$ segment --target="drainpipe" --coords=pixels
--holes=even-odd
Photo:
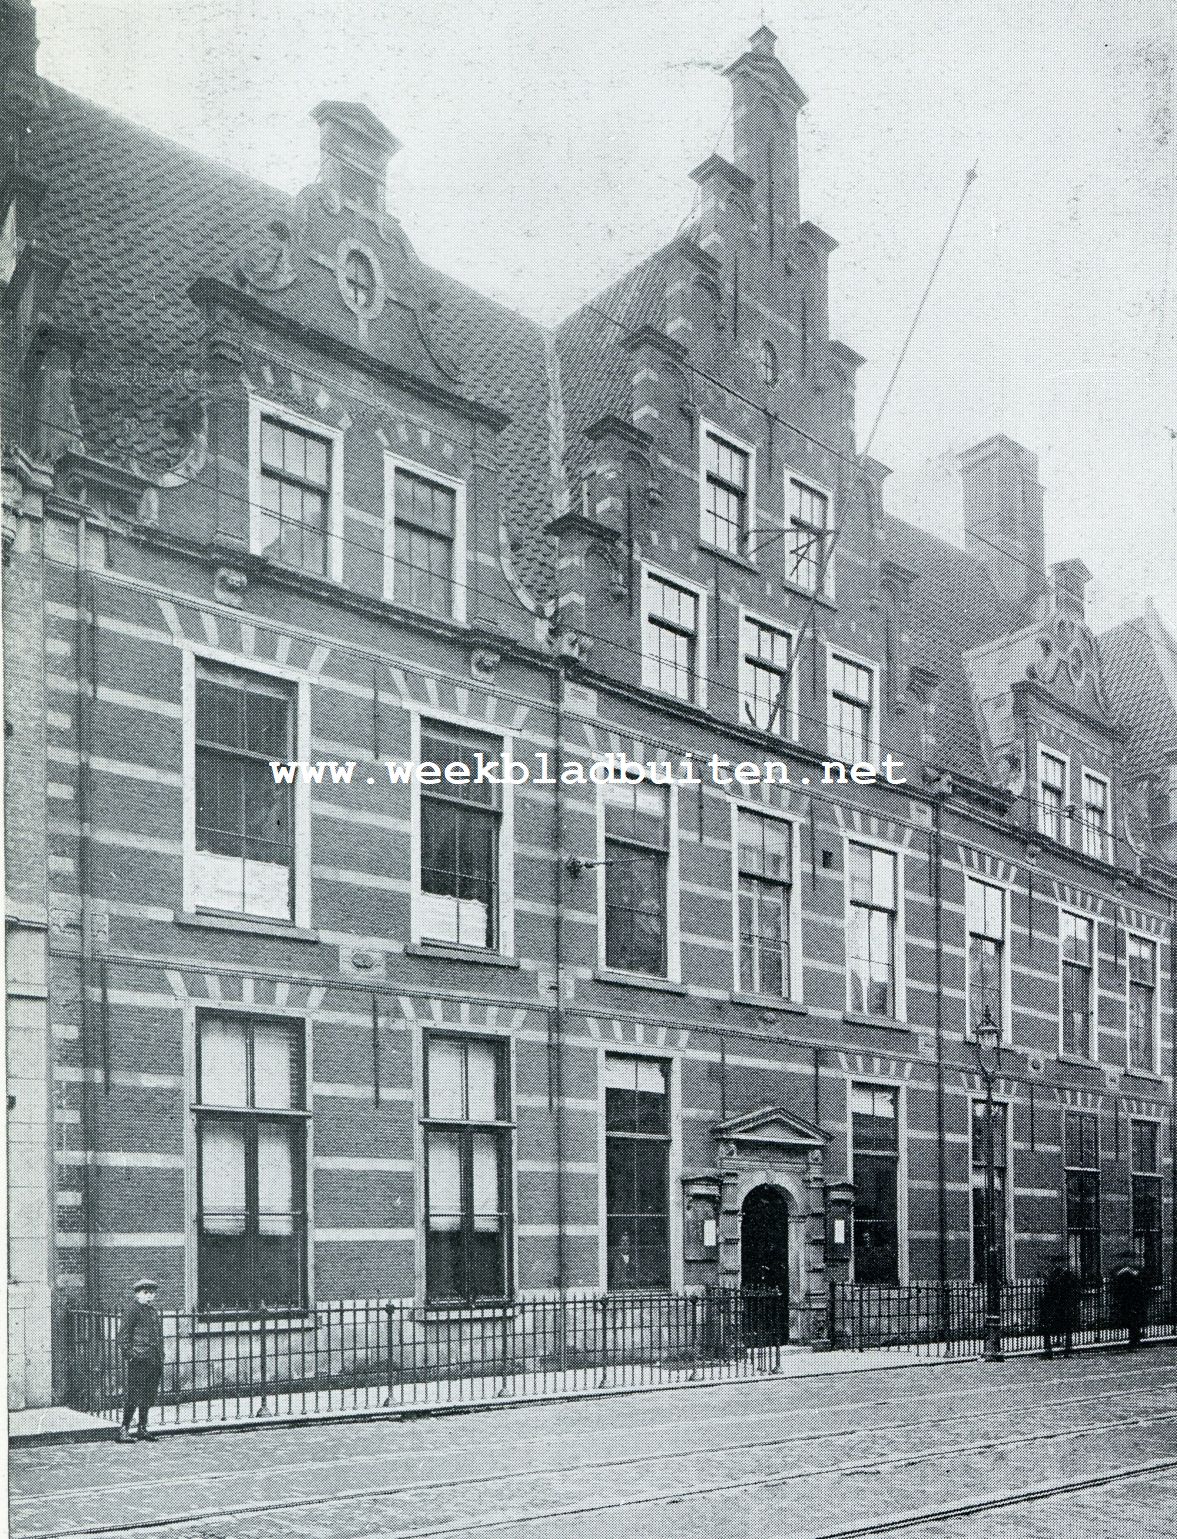
[[[91,887],[92,850],[90,769],[92,722],[94,593],[92,577],[88,570],[88,527],[84,511],[78,515],[76,537],[75,610],[75,669],[77,688],[80,941],[80,1000],[79,1023],[81,1066],[82,1196],[84,1219],[84,1290],[86,1309],[98,1309],[94,1208],[97,1198],[97,1179],[93,1159],[93,1094],[91,1082],[92,1033],[90,994],[93,954]]]
[[[563,1125],[563,912],[564,858],[563,796],[561,772],[564,731],[563,700],[566,673],[561,657],[553,673],[553,712],[555,747],[554,838],[556,859],[554,869],[554,979],[555,1001],[549,1013],[549,1105],[553,1113],[556,1162],[557,1286],[562,1297],[566,1289],[566,1210]]]
[[[947,1249],[947,1209],[945,1159],[945,1122],[943,1044],[943,924],[942,899],[942,793],[938,787],[932,803],[932,832],[931,843],[934,926],[935,1048],[936,1075],[935,1080],[937,1151],[937,1253],[938,1277],[941,1285],[947,1281],[948,1266]]]

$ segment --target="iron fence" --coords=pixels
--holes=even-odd
[[[767,1375],[779,1371],[790,1331],[787,1299],[772,1292],[715,1288],[696,1294],[656,1293],[518,1300],[495,1305],[438,1307],[374,1300],[322,1303],[304,1310],[282,1309],[230,1315],[167,1312],[163,1316],[165,1355],[158,1402],[165,1423],[460,1402],[472,1403]],[[125,1388],[125,1368],[117,1343],[119,1316],[111,1312],[73,1311],[67,1321],[70,1405],[105,1416],[117,1416]]]
[[[830,1289],[829,1336],[831,1346],[859,1350],[912,1350],[924,1355],[959,1357],[978,1355],[984,1342],[985,1286],[961,1280],[942,1283],[917,1283],[894,1287],[840,1283]],[[1005,1350],[1012,1352],[1044,1351],[1042,1303],[1044,1284],[1039,1278],[1003,1282],[1000,1294],[1001,1333]],[[1126,1343],[1130,1334],[1107,1282],[1081,1290],[1071,1322],[1071,1334],[1074,1345]],[[1159,1286],[1151,1288],[1141,1334],[1147,1339],[1173,1334],[1176,1323],[1169,1291]]]

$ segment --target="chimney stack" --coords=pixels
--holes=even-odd
[[[1019,603],[1039,596],[1047,586],[1044,571],[1043,497],[1036,455],[1004,435],[997,435],[967,450],[958,457],[962,474],[965,550],[986,568],[998,592]]]
[[[1052,581],[1053,609],[1056,614],[1065,614],[1081,622],[1085,622],[1085,591],[1092,574],[1080,558],[1071,558],[1052,564],[1050,569]]]
[[[384,213],[386,206],[386,179],[388,163],[400,147],[399,141],[390,133],[371,110],[359,103],[324,100],[310,114],[320,126],[320,158],[319,183],[333,188],[344,202],[351,200],[376,213]]]

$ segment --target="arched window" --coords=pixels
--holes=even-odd
[[[765,385],[771,387],[777,384],[779,377],[779,368],[777,354],[771,342],[766,340],[761,344],[760,357],[760,369],[762,379]]]

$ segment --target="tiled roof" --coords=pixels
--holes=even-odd
[[[47,191],[36,221],[36,239],[70,258],[57,302],[58,319],[85,332],[88,344],[77,369],[76,404],[87,447],[102,457],[134,462],[149,472],[180,459],[184,446],[168,424],[190,405],[191,388],[183,371],[200,367],[201,318],[186,292],[197,275],[228,271],[234,258],[273,219],[289,220],[293,199],[50,85],[48,114],[35,127],[30,169],[45,180]],[[434,320],[438,344],[459,367],[465,393],[511,417],[500,439],[500,504],[510,537],[521,553],[516,568],[525,581],[542,579],[555,563],[538,532],[548,514],[547,389],[544,329],[446,277],[423,268],[423,277],[440,306]]]
[[[59,317],[87,333],[90,342],[79,369],[77,406],[89,448],[105,457],[134,459],[147,470],[175,462],[184,448],[167,421],[190,403],[184,368],[200,366],[200,318],[186,291],[197,274],[224,271],[272,219],[289,219],[293,199],[49,85],[49,114],[36,126],[32,170],[48,184],[36,229],[38,240],[70,257],[59,295]],[[434,325],[438,346],[459,368],[464,392],[511,418],[500,440],[500,510],[514,553],[515,571],[538,600],[551,596],[555,567],[555,546],[543,530],[551,514],[548,348],[558,355],[565,417],[566,471],[572,483],[588,451],[583,429],[610,411],[628,419],[631,360],[619,343],[625,332],[648,325],[662,331],[667,251],[656,253],[563,322],[553,334],[436,271],[421,270],[437,304]],[[884,554],[917,571],[912,593],[912,660],[940,676],[942,686],[935,727],[942,759],[960,771],[984,777],[985,765],[961,653],[1023,622],[1025,615],[998,594],[984,569],[958,547],[899,519],[886,518]],[[1145,723],[1144,704],[1126,706],[1121,682],[1117,706]]]
[[[1147,633],[1147,621],[1139,619],[1120,624],[1097,638],[1111,708],[1128,735],[1127,760],[1142,770],[1153,767],[1162,746],[1177,741],[1177,713],[1158,662],[1154,645]]]
[[[987,780],[988,772],[961,653],[1017,628],[1029,618],[1024,608],[1000,596],[985,568],[959,547],[919,527],[888,515],[883,520],[883,555],[916,572],[911,591],[910,639],[911,661],[939,677],[940,687],[933,727],[937,758],[958,772]]]

